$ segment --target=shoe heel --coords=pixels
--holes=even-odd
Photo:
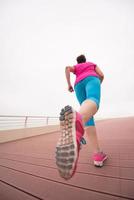
[[[94,161],[94,165],[97,167],[102,167],[103,165],[103,161]]]

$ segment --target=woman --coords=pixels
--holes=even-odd
[[[79,155],[80,147],[80,142],[84,133],[84,128],[89,138],[92,145],[93,151],[93,159],[94,165],[99,167],[103,166],[103,162],[108,158],[100,149],[98,141],[97,136],[95,125],[93,117],[98,110],[100,101],[101,88],[101,84],[104,78],[103,74],[99,67],[95,64],[90,62],[86,62],[86,58],[83,54],[77,57],[77,65],[72,67],[68,66],[65,70],[68,85],[68,89],[71,93],[75,90],[76,96],[80,104],[79,112],[77,112],[70,106],[66,106],[61,110],[60,115],[60,122],[61,136],[57,145],[56,156],[56,162],[60,174],[64,179],[68,179],[72,177],[76,171],[77,163]],[[74,86],[74,90],[71,84],[70,79],[70,73],[76,74],[76,80]]]

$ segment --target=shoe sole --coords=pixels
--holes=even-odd
[[[75,168],[78,157],[77,145],[76,136],[76,130],[75,125],[76,117],[76,113],[72,108],[71,106],[65,106],[62,110],[61,108],[60,116],[59,121],[60,119],[60,129],[61,135],[57,144],[56,149],[56,164],[58,168],[59,173],[61,177],[67,180],[67,179],[71,178],[73,173],[74,173],[74,168]]]
[[[104,162],[107,158],[107,156],[101,161],[94,161],[94,165],[97,167],[102,167],[104,163]]]

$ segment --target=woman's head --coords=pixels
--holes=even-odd
[[[81,55],[76,58],[77,62],[78,63],[82,63],[86,62],[86,58],[85,55]]]

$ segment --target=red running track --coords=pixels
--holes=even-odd
[[[108,159],[102,168],[98,168],[94,167],[91,159],[92,153],[89,143],[83,147],[81,151],[76,174],[70,181],[66,181],[59,177],[55,162],[55,146],[59,136],[59,132],[55,132],[50,134],[38,136],[7,143],[0,144],[0,200],[73,200],[115,200],[134,199],[134,117],[129,118],[123,118],[99,121],[96,123],[99,141],[101,147],[108,156]]]

